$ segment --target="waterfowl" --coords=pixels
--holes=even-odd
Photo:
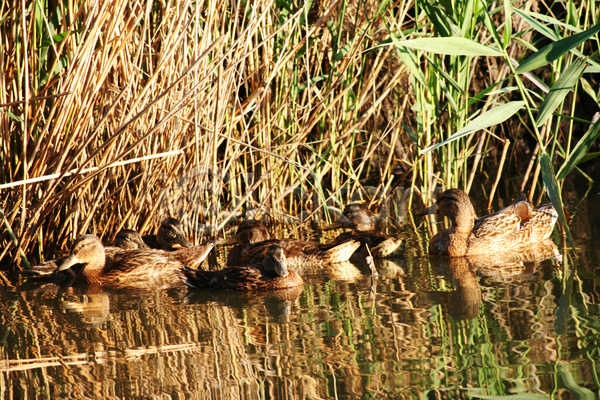
[[[264,253],[262,257],[258,258],[253,262],[246,265],[229,267],[219,271],[203,271],[195,270],[185,267],[180,268],[177,273],[183,282],[188,286],[199,289],[227,289],[247,291],[252,290],[267,290],[286,289],[304,284],[303,279],[294,271],[288,269],[284,251],[280,246],[271,245],[263,249]]]
[[[143,238],[144,242],[151,248],[172,251],[183,248],[189,248],[193,246],[186,237],[182,224],[178,219],[169,217],[162,220],[156,235],[144,235]]]
[[[383,258],[394,257],[402,255],[405,245],[404,240],[391,237],[386,234],[375,229],[376,221],[376,217],[370,210],[365,203],[353,203],[346,206],[338,220],[332,224],[323,228],[323,230],[329,230],[341,228],[348,228],[353,230],[341,234],[328,245],[335,246],[353,239],[361,244],[359,248],[354,253],[353,257],[359,257],[363,258],[369,254],[365,246],[368,245],[371,255],[375,258]]]
[[[449,189],[439,195],[436,204],[436,212],[449,218],[451,222],[451,227],[437,233],[430,241],[429,250],[430,255],[439,256],[461,256],[496,252],[509,250],[524,246],[528,246],[546,239],[551,235],[558,216],[555,209],[550,205],[544,205],[535,209],[527,201],[519,201],[495,213],[483,217],[476,220],[473,206],[468,196],[462,189]],[[425,213],[434,213],[432,208]]]
[[[141,236],[137,231],[130,229],[123,229],[118,232],[112,244],[112,246],[127,250],[132,249],[144,248],[147,249],[149,248],[143,240]]]
[[[183,256],[168,252],[142,249],[124,250],[113,254],[110,258],[106,256],[105,250],[99,238],[91,234],[79,236],[74,243],[70,254],[58,268],[59,272],[64,271],[79,263],[83,265],[75,279],[79,283],[92,284],[106,284],[127,287],[146,287],[158,285],[167,285],[178,281],[175,272],[184,266],[182,261],[191,259],[190,253]],[[195,246],[197,260],[205,258],[215,242],[207,242],[206,246]]]
[[[54,259],[48,260],[27,270],[19,271],[19,275],[35,278],[42,278],[58,283],[67,283],[73,280],[76,276],[78,271],[64,270],[59,272],[58,268],[65,260],[69,256],[63,256]],[[105,263],[112,263],[112,259],[114,254],[123,250],[139,249],[148,249],[141,236],[137,231],[130,229],[123,229],[117,233],[113,242],[109,245],[105,246]]]
[[[316,242],[289,238],[277,239],[271,239],[268,230],[262,222],[254,220],[249,220],[244,222],[239,226],[234,239],[228,240],[226,244],[238,243],[228,255],[227,266],[237,266],[252,263],[264,256],[266,248],[272,245],[280,246],[286,254],[287,266],[301,275],[313,274],[323,266],[348,261],[350,257],[361,244],[352,240],[333,246]]]

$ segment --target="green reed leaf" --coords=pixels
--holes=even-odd
[[[497,106],[476,118],[460,130],[450,137],[442,142],[422,150],[420,150],[420,154],[424,154],[474,132],[503,122],[511,117],[522,108],[523,108],[526,102],[520,101],[515,101]]]
[[[425,51],[439,54],[463,56],[503,56],[502,52],[494,48],[486,46],[471,40],[465,38],[455,37],[432,37],[430,38],[424,38],[398,41],[393,43],[398,46],[402,46],[417,50]]]
[[[551,161],[549,155],[543,150],[540,156],[540,161],[542,176],[547,193],[552,203],[558,214],[559,219],[572,248],[575,252],[575,245],[568,226],[564,210],[559,186],[553,171]]]
[[[562,180],[577,166],[587,153],[600,134],[600,118],[590,128],[578,142],[573,150],[560,168],[557,174],[557,179]]]
[[[564,71],[554,84],[545,98],[540,107],[536,121],[536,126],[539,127],[543,125],[577,83],[582,75],[584,70],[586,67],[586,63],[584,59],[578,59]]]
[[[585,31],[557,41],[546,46],[532,55],[523,62],[519,66],[515,71],[515,73],[520,74],[533,70],[548,64],[557,59],[583,42],[600,31],[600,23]]]

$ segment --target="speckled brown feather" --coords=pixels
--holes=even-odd
[[[404,240],[391,237],[382,232],[375,230],[376,221],[375,216],[364,203],[355,203],[347,205],[337,222],[324,228],[324,230],[334,229],[342,227],[352,229],[354,231],[341,234],[327,245],[332,246],[337,246],[347,241],[354,240],[361,244],[359,248],[354,253],[353,257],[363,258],[369,255],[366,246],[369,247],[371,255],[376,258],[382,258],[393,257],[402,255],[405,245]]]
[[[264,224],[260,221],[250,220],[239,225],[236,235],[238,245],[229,252],[226,266],[237,266],[250,264],[260,260],[264,255],[267,248],[271,245],[277,245],[284,249],[288,267],[302,275],[313,274],[324,265],[347,261],[360,244],[352,241],[335,246],[315,242],[289,238],[279,239],[269,239],[269,234]]]
[[[473,207],[467,194],[459,189],[450,189],[439,195],[437,202],[437,211],[450,219],[453,227],[438,232],[430,241],[429,251],[431,255],[442,256],[460,256],[503,251],[541,241],[550,236],[558,215],[551,206],[544,206],[534,210],[528,203],[521,201],[490,215],[481,218],[476,221]]]
[[[271,245],[262,249],[263,254],[252,263],[247,265],[229,267],[219,271],[200,271],[187,268],[183,268],[178,271],[178,275],[188,286],[199,289],[212,289],[251,290],[270,290],[285,289],[301,285],[303,284],[303,280],[295,271],[287,270],[287,264],[285,255],[281,248],[275,245]],[[276,272],[275,265],[278,263],[284,272]]]
[[[94,235],[82,235],[75,241],[70,255],[59,267],[59,272],[76,264],[83,264],[83,267],[77,276],[77,282],[88,284],[104,284],[123,287],[136,287],[140,288],[167,285],[178,282],[175,272],[183,267],[185,262],[195,265],[199,265],[213,247],[214,242],[208,242],[203,246],[198,246],[191,248],[184,254],[156,250],[138,249],[115,251],[111,250],[105,251],[99,239]]]

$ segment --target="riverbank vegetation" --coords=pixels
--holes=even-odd
[[[193,237],[217,233],[242,211],[264,208],[279,222],[321,219],[326,204],[341,208],[355,193],[370,192],[373,198],[384,199],[402,187],[414,187],[427,198],[436,185],[471,189],[479,173],[486,175],[485,195],[493,200],[499,180],[513,177],[510,184],[537,200],[546,185],[552,202],[561,210],[560,182],[591,156],[600,125],[592,122],[599,105],[598,10],[593,2],[462,2],[290,1],[221,2],[153,1],[145,3],[109,0],[97,2],[24,1],[0,6],[0,192],[2,259],[18,259],[19,252],[37,259],[63,247],[80,233],[93,232],[108,238],[124,226],[145,232],[154,230],[166,214],[182,219]]]

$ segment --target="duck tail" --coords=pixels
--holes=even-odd
[[[171,255],[184,266],[193,269],[198,269],[202,263],[207,257],[210,252],[215,246],[215,240],[208,240],[200,245],[171,252]]]
[[[361,243],[355,240],[351,240],[331,248],[325,252],[325,260],[330,263],[336,263],[348,261],[354,252],[360,247]]]

